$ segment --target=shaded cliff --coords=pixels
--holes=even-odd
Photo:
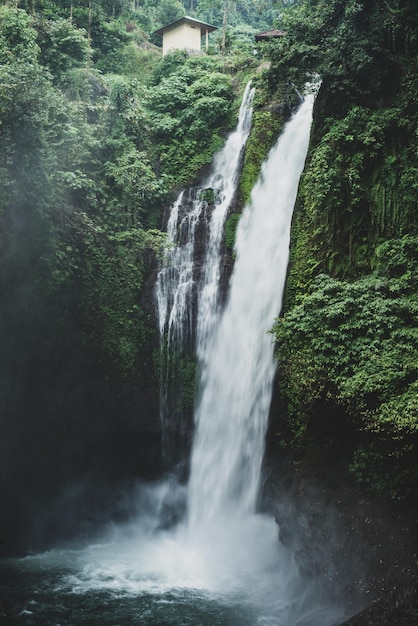
[[[270,94],[292,82],[297,86],[317,73],[323,79],[315,107],[311,143],[294,215],[285,308],[273,331],[278,344],[278,380],[272,414],[269,459],[281,467],[276,483],[294,496],[289,517],[284,516],[284,537],[290,527],[295,545],[299,545],[301,562],[320,569],[333,586],[345,579],[347,594],[360,599],[364,606],[375,599],[377,606],[349,624],[416,624],[414,610],[416,577],[417,507],[416,501],[418,410],[416,399],[418,372],[416,330],[417,326],[416,263],[418,248],[416,213],[418,207],[416,138],[418,125],[417,96],[417,13],[413,2],[309,2],[286,17],[290,36],[271,46]],[[337,539],[330,538],[330,554],[315,554],[322,527],[336,533]],[[355,554],[365,568],[358,575],[350,558]],[[323,507],[336,517],[335,526],[320,511]],[[306,524],[292,526],[295,515]]]

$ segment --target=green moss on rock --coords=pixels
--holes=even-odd
[[[248,203],[252,189],[259,176],[262,164],[281,131],[283,126],[283,119],[276,113],[270,110],[263,109],[254,112],[251,133],[247,143],[240,183],[240,189],[244,204]]]

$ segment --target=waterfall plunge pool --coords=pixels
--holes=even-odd
[[[301,576],[290,552],[277,541],[278,529],[272,517],[264,515],[247,516],[244,520],[231,519],[220,526],[192,532],[185,521],[171,529],[158,530],[159,516],[147,514],[128,525],[111,527],[101,539],[82,548],[58,549],[17,559],[0,560],[0,625],[76,626],[83,624],[118,626],[337,626],[345,617],[343,610],[328,601],[322,589],[311,579]],[[161,497],[161,485],[156,490],[156,497]]]
[[[148,489],[155,506],[141,508],[142,515],[129,526],[112,528],[106,537],[79,550],[59,550],[0,563],[3,592],[3,623],[46,626],[90,624],[120,626],[131,624],[142,626],[335,626],[345,619],[344,611],[328,599],[318,582],[301,574],[290,551],[279,543],[274,518],[256,513],[265,438],[275,365],[272,340],[267,333],[279,311],[287,266],[291,216],[308,145],[314,97],[309,96],[289,123],[267,160],[239,224],[236,249],[237,255],[227,303],[222,313],[218,305],[220,254],[220,235],[237,180],[239,157],[249,128],[246,122],[250,108],[243,106],[237,133],[233,134],[214,164],[214,176],[223,175],[222,200],[212,216],[205,270],[198,297],[197,352],[202,373],[201,395],[195,414],[195,428],[185,517],[169,529],[161,528],[161,512],[168,493],[174,505],[173,484]],[[190,319],[187,295],[195,282],[189,266],[193,261],[194,219],[202,213],[202,205],[194,203],[186,246],[170,256],[170,263],[160,272],[158,295],[161,333],[168,333],[168,344],[181,344],[184,335],[182,321]],[[171,409],[161,420],[168,425],[173,416]],[[249,85],[243,102],[251,102]]]

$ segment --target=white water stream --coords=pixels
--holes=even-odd
[[[162,362],[160,385],[160,399],[163,436],[163,453],[169,462],[179,454],[172,447],[181,447],[181,437],[185,438],[189,424],[179,401],[181,386],[178,373],[181,358],[195,351],[202,364],[206,355],[206,346],[219,314],[219,286],[221,274],[221,246],[225,221],[236,190],[242,153],[250,131],[254,90],[249,82],[244,92],[236,129],[229,136],[222,150],[215,156],[210,173],[199,189],[181,193],[171,208],[167,226],[168,244],[166,248],[164,264],[158,274],[155,288],[160,334]],[[208,202],[203,198],[205,189],[213,196],[213,209],[209,210]],[[196,265],[196,258],[200,259],[202,270]],[[200,226],[200,240],[197,235]]]
[[[252,193],[250,205],[246,207],[238,228],[236,244],[236,261],[232,278],[229,299],[216,332],[210,342],[199,336],[199,343],[205,347],[202,395],[196,413],[196,431],[194,439],[189,490],[189,523],[192,528],[222,520],[221,526],[227,520],[255,513],[264,448],[264,442],[271,397],[271,390],[275,367],[272,337],[268,332],[280,310],[287,267],[291,219],[299,182],[306,156],[309,139],[313,96],[309,95],[290,122],[264,165],[261,176]]]
[[[286,125],[282,136],[271,151],[239,224],[236,243],[236,258],[227,302],[222,312],[219,306],[219,291],[221,244],[225,219],[236,188],[240,153],[249,133],[252,95],[248,85],[241,109],[238,127],[214,162],[213,171],[205,186],[216,190],[218,201],[210,217],[204,260],[204,270],[196,286],[193,270],[196,220],[201,219],[203,208],[195,203],[179,222],[179,206],[184,205],[183,197],[173,207],[170,219],[170,238],[174,244],[185,220],[194,226],[187,231],[193,235],[168,252],[168,265],[160,273],[157,289],[162,337],[166,327],[178,337],[182,334],[192,313],[191,299],[183,296],[194,286],[197,290],[197,319],[196,348],[200,373],[200,396],[195,413],[195,426],[187,498],[187,514],[185,520],[165,536],[161,557],[166,571],[175,572],[179,585],[210,589],[218,594],[243,591],[251,602],[261,602],[272,623],[282,626],[302,625],[323,626],[336,623],[337,612],[319,599],[318,591],[301,578],[291,555],[278,541],[274,521],[256,512],[266,431],[275,369],[273,337],[268,332],[280,310],[287,268],[291,218],[309,141],[314,95],[308,95],[298,111]],[[162,299],[168,272],[179,278],[166,287],[173,305]]]
[[[215,179],[220,199],[213,212],[207,241],[205,271],[200,274],[198,296],[197,349],[202,375],[200,397],[196,411],[189,484],[183,488],[173,481],[138,489],[136,522],[127,527],[115,527],[102,542],[80,551],[55,552],[24,560],[17,565],[27,601],[22,607],[22,623],[99,624],[130,624],[157,626],[335,626],[343,621],[344,613],[328,601],[317,582],[300,574],[292,553],[278,541],[278,529],[272,517],[256,513],[262,461],[274,370],[273,341],[268,331],[279,313],[288,260],[289,233],[293,207],[309,141],[313,99],[309,95],[290,121],[263,167],[262,174],[241,219],[237,235],[236,260],[225,309],[221,312],[218,304],[220,235],[233,194],[237,168],[230,177],[231,187]],[[193,247],[197,218],[207,207],[188,202],[187,216],[182,195],[172,209],[169,226],[173,243],[182,243],[167,252],[169,262],[159,276],[160,329],[168,344],[179,346],[190,329],[188,318],[195,280]],[[187,516],[171,528],[161,528],[161,508],[183,499],[187,501]],[[7,571],[13,593],[14,562]],[[236,155],[244,144],[239,141],[232,152]]]

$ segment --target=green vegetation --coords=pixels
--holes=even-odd
[[[166,342],[161,349],[154,353],[154,366],[160,379],[164,381],[164,390],[163,395],[167,396],[166,400],[170,402],[170,406],[166,407],[169,415],[173,417],[173,422],[182,418],[184,414],[193,410],[195,403],[197,391],[197,360],[195,354],[189,354],[184,350],[178,350],[168,349]]]
[[[193,0],[186,4],[187,13],[219,28],[211,37],[211,51],[220,53],[224,56],[230,54],[236,56],[243,53],[248,56],[253,53],[254,45],[254,33],[270,29],[279,15],[277,4],[274,0],[198,0],[194,4]]]
[[[353,470],[361,481],[370,483],[369,487],[382,490],[389,487],[393,496],[399,497],[412,490],[416,470],[404,473],[418,432],[418,406],[417,397],[418,369],[418,308],[417,299],[418,241],[416,237],[407,236],[400,240],[390,240],[379,246],[376,252],[376,268],[373,273],[354,282],[348,282],[321,275],[316,278],[309,293],[276,322],[274,331],[279,344],[282,394],[287,400],[289,418],[296,444],[302,443],[309,420],[315,420],[323,404],[332,403],[335,413],[342,412],[371,442],[369,463],[362,468],[358,458],[364,459],[368,449],[363,446],[355,453]],[[367,471],[383,465],[383,470],[378,483],[371,481]],[[387,482],[383,478],[386,470],[390,478]]]
[[[283,122],[283,118],[279,115],[270,110],[265,110],[261,107],[254,112],[253,117],[251,134],[247,143],[243,166],[240,181],[240,188],[244,204],[249,202],[252,189],[259,176],[262,163],[282,130]]]
[[[274,327],[278,345],[280,392],[289,413],[281,437],[293,446],[304,446],[314,432],[324,432],[324,422],[343,439],[347,426],[352,434],[352,473],[366,488],[397,499],[411,496],[418,471],[414,454],[418,429],[417,382],[417,307],[415,278],[417,253],[416,227],[418,154],[415,147],[418,134],[417,85],[417,17],[414,2],[356,2],[349,0],[318,2],[306,0],[286,11],[282,22],[289,35],[265,47],[272,61],[267,80],[272,98],[279,87],[284,93],[319,74],[323,82],[316,103],[312,139],[294,218],[285,311]]]
[[[218,57],[189,57],[186,52],[178,51],[166,56],[157,70],[158,82],[149,90],[148,103],[153,139],[159,150],[159,161],[162,173],[166,174],[171,184],[182,184],[191,180],[202,167],[211,162],[213,155],[223,146],[219,131],[224,128],[233,126],[234,96],[232,77],[226,73],[224,64]],[[232,74],[232,65],[228,67]]]
[[[53,3],[20,7],[7,3],[0,8],[0,214],[2,233],[0,241],[1,268],[0,287],[17,319],[26,319],[20,292],[34,293],[51,326],[51,349],[60,350],[62,328],[81,331],[84,350],[92,350],[125,376],[136,377],[143,347],[149,333],[140,303],[144,279],[151,256],[159,253],[165,241],[158,229],[164,208],[171,199],[172,189],[193,180],[222,145],[224,130],[234,125],[241,88],[233,76],[242,69],[243,60],[213,56],[193,56],[177,51],[161,60],[161,52],[149,40],[149,32],[185,12],[178,0],[163,0],[129,7],[122,4],[93,4],[89,10],[85,5]]]
[[[333,419],[350,424],[353,431],[351,472],[368,488],[396,498],[408,496],[416,474],[417,401],[416,318],[418,133],[417,80],[418,19],[414,0],[281,0],[246,0],[210,2],[203,0],[145,0],[84,2],[7,2],[0,7],[0,236],[1,339],[4,351],[29,370],[71,351],[73,371],[86,361],[100,364],[102,377],[135,382],[153,337],[143,293],[151,265],[165,243],[159,229],[162,213],[178,187],[195,182],[234,124],[242,91],[250,76],[257,88],[253,126],[244,158],[239,201],[226,223],[225,244],[233,248],[240,206],[247,203],[262,164],[305,82],[320,76],[322,83],[316,102],[312,137],[293,222],[289,273],[284,316],[273,326],[279,345],[280,394],[287,411],[281,435],[284,444],[303,447],[321,414],[330,425]],[[192,56],[181,50],[162,59],[155,30],[187,13],[219,27],[211,36],[210,55]],[[181,406],[189,410],[194,398],[195,364],[191,356],[177,365],[183,388]],[[254,46],[254,33],[274,26],[286,31],[286,36]],[[204,198],[211,203],[213,190],[204,190]]]
[[[228,249],[233,250],[235,242],[236,232],[241,215],[240,213],[231,213],[227,219],[225,225],[225,244]]]

